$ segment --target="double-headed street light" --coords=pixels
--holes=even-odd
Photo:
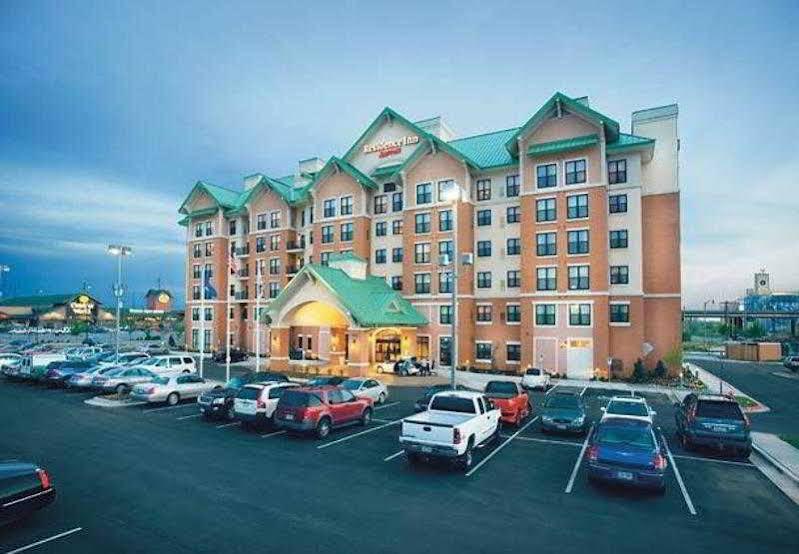
[[[119,362],[120,332],[121,304],[124,293],[124,287],[122,283],[122,259],[126,256],[132,255],[132,248],[124,245],[112,245],[108,245],[108,254],[118,257],[118,268],[117,281],[113,288],[114,294],[117,300],[116,313],[116,334],[115,357],[115,363]]]

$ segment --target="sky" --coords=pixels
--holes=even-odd
[[[87,284],[96,296],[109,302],[117,268],[105,245],[119,241],[135,249],[124,268],[131,306],[138,307],[146,290],[159,284],[183,297],[184,229],[177,225],[179,205],[199,178],[238,190],[245,175],[259,172],[276,176],[294,173],[298,159],[342,154],[387,104],[412,120],[441,115],[459,136],[515,127],[527,120],[556,90],[571,96],[589,95],[592,107],[616,119],[627,132],[633,110],[678,102],[679,106],[683,303],[689,306],[741,296],[759,267],[771,271],[773,289],[799,290],[799,149],[797,145],[799,70],[799,2],[455,2],[227,2],[49,2],[4,0],[0,2],[0,263],[11,267],[0,286],[7,295],[68,292]]]

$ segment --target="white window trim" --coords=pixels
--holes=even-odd
[[[561,181],[563,173],[561,164],[559,160],[551,161],[534,164],[533,175],[534,191],[553,191],[561,187]],[[556,186],[539,188],[538,185],[538,168],[540,167],[554,165],[556,166]]]
[[[475,325],[489,326],[494,324],[494,320],[493,318],[494,314],[493,307],[493,303],[489,302],[480,302],[475,304]],[[481,321],[477,319],[477,307],[485,307],[487,306],[491,308],[491,320],[487,321]]]
[[[558,307],[559,303],[554,301],[552,302],[533,302],[533,327],[546,328],[554,328],[558,327],[559,317],[559,311]],[[555,323],[550,325],[550,324],[537,324],[536,313],[538,304],[539,305],[555,305]]]
[[[505,341],[505,363],[508,364],[517,365],[521,363],[521,360],[509,360],[507,357],[507,346],[510,346],[515,345],[521,347],[521,342],[517,341]]]
[[[477,358],[477,348],[475,348],[475,363],[492,363],[492,358],[486,359]],[[487,344],[491,347],[492,355],[493,353],[493,342],[485,340],[476,340],[474,345],[483,344]]]
[[[517,321],[509,321],[507,315],[508,311],[508,307],[517,306],[521,311],[521,304],[517,302],[510,302],[505,304],[505,315],[506,313],[505,322],[506,325],[517,326],[521,325],[521,320]]]
[[[583,257],[591,255],[591,240],[590,227],[576,227],[572,228],[565,228],[566,236],[566,258]],[[575,232],[578,231],[584,231],[588,232],[589,251],[585,253],[576,253],[572,254],[568,253],[569,235],[570,232]],[[574,265],[590,265],[588,264],[571,264]]]
[[[566,307],[566,328],[585,329],[593,329],[594,325],[594,308],[593,303],[589,302],[573,301],[575,302],[569,302]],[[589,305],[589,313],[590,325],[572,325],[570,322],[570,307],[573,305]]]
[[[562,178],[562,185],[565,190],[573,190],[572,187],[583,185],[590,183],[589,178],[589,171],[591,167],[589,158],[586,155],[585,157],[581,157],[565,159],[561,160]],[[585,174],[586,180],[581,183],[576,183],[569,185],[566,184],[566,163],[580,161],[585,160]]]
[[[614,322],[610,321],[610,309],[608,313],[609,323],[610,327],[631,327],[631,321],[623,322]],[[631,320],[631,315],[629,311],[630,301],[610,301],[608,306],[617,305],[628,305],[628,315]]]

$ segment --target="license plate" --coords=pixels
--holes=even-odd
[[[284,417],[285,420],[294,420],[294,415],[289,413],[290,414],[285,414]]]
[[[728,432],[731,428],[725,425],[712,425],[711,427],[713,431],[720,432]]]
[[[421,451],[424,453],[432,453],[432,447],[427,446],[423,446],[422,448],[421,446]]]
[[[556,425],[557,429],[562,430],[564,430],[568,427],[564,424],[558,424]]]
[[[205,413],[206,412],[206,408],[205,407],[201,407],[200,409],[201,413]]]
[[[630,472],[620,471],[616,473],[617,478],[625,480],[633,480],[633,473]]]

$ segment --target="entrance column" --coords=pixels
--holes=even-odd
[[[368,371],[369,365],[370,349],[368,329],[350,328],[348,332],[349,340],[349,346],[347,364],[347,373],[351,376],[366,376]]]
[[[271,327],[271,352],[269,369],[273,371],[286,371],[289,367],[290,329],[288,327]]]

